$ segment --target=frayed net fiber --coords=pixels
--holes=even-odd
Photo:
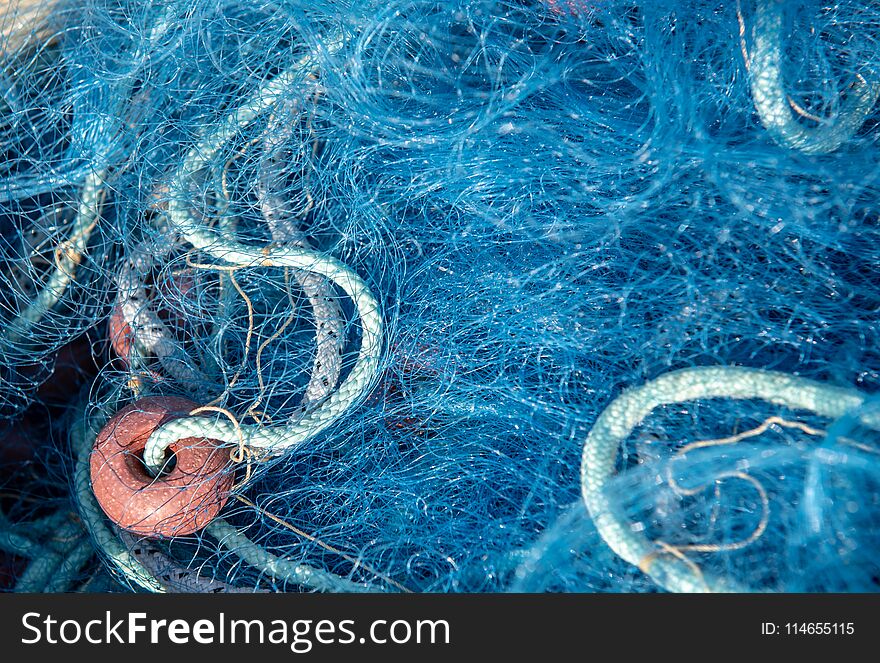
[[[248,1],[13,0],[0,11],[0,246],[0,418],[0,586],[18,591],[387,591],[438,592],[875,591],[880,589],[880,113],[880,6],[866,2],[702,1]],[[140,447],[119,452],[139,488],[103,488],[114,459],[102,447],[146,420]],[[193,447],[218,460],[217,493],[199,468],[185,470]],[[148,510],[140,500],[178,479],[183,482]]]

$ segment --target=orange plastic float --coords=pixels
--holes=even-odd
[[[155,477],[149,473],[142,459],[143,450],[151,433],[166,422],[185,416],[199,405],[185,399],[174,397],[147,397],[128,405],[113,416],[98,435],[90,459],[90,472],[94,494],[107,516],[121,528],[144,536],[161,537],[183,536],[200,530],[218,515],[227,500],[234,478],[229,466],[229,454],[217,441],[201,438],[180,439],[169,448],[173,454],[162,473]]]

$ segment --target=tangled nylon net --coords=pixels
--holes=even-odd
[[[250,1],[14,0],[0,9],[0,246],[0,417],[0,585],[13,591],[188,591],[876,591],[880,586],[880,418],[873,395],[880,386],[880,106],[880,6],[864,2],[703,1]],[[160,537],[113,521],[93,475],[105,466],[96,449],[125,407],[136,415],[172,396],[195,404],[149,434],[143,454],[129,458],[159,486],[182,459],[180,440],[213,440],[231,493],[205,527]]]

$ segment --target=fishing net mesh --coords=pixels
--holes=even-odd
[[[874,394],[880,386],[880,149],[880,7],[864,2],[546,1],[247,1],[12,0],[0,7],[0,426],[0,586],[18,591],[691,591],[873,591],[880,588],[880,447]],[[181,396],[202,407],[194,432],[230,431],[221,448],[235,484],[221,514],[207,527],[183,536],[153,537],[122,530],[96,504],[88,463],[99,430],[123,407],[154,396]],[[652,385],[682,369],[707,388],[653,398]],[[638,391],[649,405],[626,426],[613,419],[615,402]],[[792,399],[776,398],[761,385],[791,375]],[[590,433],[607,414],[614,436]],[[605,443],[606,472],[594,463]]]

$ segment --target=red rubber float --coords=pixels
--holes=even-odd
[[[125,321],[121,307],[117,305],[112,311],[108,321],[108,335],[111,342],[111,346],[116,354],[127,366],[134,340],[132,331],[130,327]]]
[[[199,405],[185,399],[173,397],[147,397],[127,406],[114,415],[98,435],[89,461],[92,485],[97,500],[108,517],[121,528],[145,536],[172,537],[190,534],[201,529],[217,516],[226,502],[234,481],[233,473],[229,469],[229,454],[216,441],[202,438],[187,438],[170,445],[175,459],[172,469],[156,477],[150,475],[143,464],[142,454],[150,434],[166,422],[185,416]]]

